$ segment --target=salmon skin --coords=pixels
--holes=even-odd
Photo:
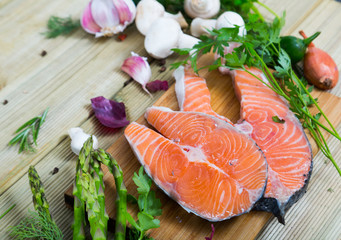
[[[125,130],[125,136],[139,161],[143,165],[146,172],[162,190],[180,204],[184,209],[210,221],[221,221],[250,211],[258,200],[264,195],[267,178],[267,164],[263,153],[253,140],[229,124],[217,118],[203,113],[183,112],[177,112],[161,107],[151,107],[146,111],[145,118],[159,133],[136,123],[131,123]]]
[[[255,77],[244,71],[238,70],[231,71],[233,77],[235,92],[241,104],[241,118],[235,126],[253,138],[265,154],[269,165],[267,187],[263,198],[255,204],[254,209],[271,212],[278,218],[279,222],[284,223],[284,217],[285,213],[305,192],[311,174],[312,166],[312,152],[309,142],[299,121],[289,109],[287,102]],[[217,114],[212,110],[210,105],[196,104],[191,103],[191,101],[201,103],[210,98],[206,84],[203,83],[203,79],[191,73],[187,70],[183,68],[179,68],[173,73],[176,80],[176,92],[180,108],[185,111],[195,111],[202,112],[216,116]],[[253,68],[249,70],[265,82],[268,80],[259,69]],[[277,123],[273,121],[272,116],[276,116],[285,121],[284,123]],[[227,119],[224,121],[230,122],[227,118],[220,116],[220,119]],[[197,86],[197,88],[190,87]]]

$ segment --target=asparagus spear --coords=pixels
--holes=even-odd
[[[74,239],[85,239],[83,229],[85,224],[84,219],[85,211],[84,204],[86,204],[86,208],[90,225],[90,232],[93,239],[97,239],[99,240],[106,239],[107,231],[107,222],[109,218],[105,211],[105,199],[104,194],[103,173],[100,166],[100,162],[92,158],[93,150],[93,142],[91,136],[84,144],[80,152],[77,164],[77,168],[74,191],[75,199]]]
[[[29,216],[24,219],[16,226],[10,228],[10,235],[16,239],[39,239],[56,240],[60,240],[64,238],[60,230],[52,218],[49,209],[49,205],[45,196],[43,185],[37,172],[33,166],[30,166],[28,173],[29,181],[31,189],[33,196],[33,202],[36,212],[29,212]]]
[[[83,188],[81,182],[83,171],[84,168],[86,171],[85,162],[90,162],[87,160],[92,149],[92,138],[90,137],[83,145],[82,149],[80,151],[77,163],[75,180],[73,189],[74,201],[74,222],[72,226],[73,230],[73,240],[85,240],[84,226],[86,225],[85,218],[85,202],[82,196],[82,192]]]
[[[124,184],[123,177],[123,172],[116,160],[108,153],[102,149],[98,149],[98,150],[94,152],[94,158],[101,162],[108,167],[109,171],[113,174],[115,181],[117,195],[115,203],[116,209],[116,213],[115,236],[115,240],[124,240],[126,233],[126,221],[125,214],[127,210],[127,206],[126,202],[127,196],[127,190]]]
[[[45,212],[47,217],[52,221],[52,219],[49,210],[49,205],[46,199],[44,190],[43,185],[37,172],[34,167],[35,166],[30,166],[28,173],[29,181],[29,182],[33,196],[32,197],[35,210],[39,212],[39,213],[44,212]]]

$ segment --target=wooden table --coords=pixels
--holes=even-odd
[[[0,148],[1,153],[0,164],[0,214],[15,203],[15,208],[0,221],[0,239],[9,239],[6,230],[8,226],[15,225],[27,215],[27,209],[32,209],[31,194],[28,183],[27,172],[29,165],[35,165],[44,183],[53,216],[63,232],[65,239],[71,239],[72,233],[71,228],[73,212],[65,207],[63,193],[72,183],[74,177],[76,156],[70,151],[70,140],[67,135],[67,130],[72,127],[80,126],[87,132],[94,134],[99,138],[101,148],[109,148],[122,134],[123,130],[113,130],[100,126],[91,110],[90,97],[103,96],[125,102],[127,109],[128,120],[134,121],[144,113],[146,107],[151,106],[163,93],[155,93],[153,99],[149,98],[134,81],[124,85],[130,78],[119,69],[123,61],[133,51],[143,56],[147,56],[143,46],[143,37],[136,30],[134,26],[129,28],[124,32],[129,36],[123,43],[115,39],[95,39],[80,29],[68,37],[60,37],[50,40],[44,38],[40,33],[45,31],[46,22],[51,15],[78,17],[88,1],[0,0],[0,127],[1,131]],[[269,221],[258,235],[257,239],[341,239],[341,189],[340,178],[334,168],[319,152],[314,160],[315,166],[308,192],[292,209],[287,215],[287,225],[282,227],[274,218]],[[269,0],[264,2],[278,13],[286,10],[287,19],[283,34],[298,35],[298,30],[303,29],[308,35],[318,31],[323,31],[314,43],[331,54],[341,70],[341,3],[329,0]],[[8,147],[7,143],[12,138],[15,131],[22,123],[33,117],[42,113],[48,105],[50,109],[47,120],[42,129],[38,142],[38,152],[33,154],[17,154],[17,147]],[[161,72],[157,61],[149,59],[152,69],[152,80],[157,79],[167,80],[170,84],[174,82],[171,76],[172,71]],[[336,160],[341,165],[340,143],[330,138],[328,141]],[[336,96],[341,97],[341,83],[330,92]],[[178,56],[173,56],[167,59],[167,65],[176,60]],[[57,166],[59,173],[52,175],[51,171]],[[40,56],[43,49],[48,53],[45,57]],[[336,126],[340,133],[341,126]]]

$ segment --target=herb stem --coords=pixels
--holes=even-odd
[[[263,16],[259,11],[257,7],[252,4],[251,11],[252,9],[254,13],[258,15],[258,16],[262,22],[265,22],[265,20]]]
[[[277,18],[280,19],[280,17],[271,9],[266,5],[258,1],[255,2],[264,8],[271,13]]]
[[[8,215],[8,211],[9,212],[17,205],[15,204],[14,204],[9,208],[0,216],[0,221],[7,213]]]
[[[313,97],[311,95],[308,90],[304,87],[303,83],[302,83],[294,72],[293,70],[292,73],[294,77],[295,77],[297,81],[304,90],[306,93],[311,99],[314,104],[325,119],[328,123],[336,135],[332,134],[336,137],[337,136],[338,139],[341,140],[340,136],[330,121],[320,107]]]

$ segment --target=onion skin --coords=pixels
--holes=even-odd
[[[337,66],[335,62],[329,54],[322,50],[318,48],[312,43],[310,43],[307,51],[304,57],[304,74],[308,82],[319,88],[323,90],[327,90],[331,89],[336,86],[339,78],[339,72]],[[307,38],[304,32],[300,31],[299,33],[305,38]]]
[[[309,83],[310,83],[321,89],[326,90],[332,89],[338,83],[339,74],[337,66],[333,59],[324,51],[318,48],[314,47],[308,47],[308,50],[304,58],[304,74]]]

